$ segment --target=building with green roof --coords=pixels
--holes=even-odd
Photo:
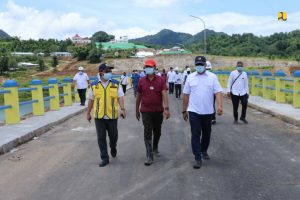
[[[100,42],[96,42],[96,47],[99,48],[101,44],[103,50],[128,50],[136,48],[137,49],[147,49],[147,47],[143,45],[137,45],[133,43],[122,42],[122,43],[105,42],[101,43]]]

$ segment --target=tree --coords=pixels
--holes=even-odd
[[[88,59],[90,63],[99,63],[100,53],[98,49],[96,48],[94,48],[89,51]]]
[[[72,48],[72,52],[74,57],[77,58],[78,61],[85,60],[86,60],[87,56],[89,55],[90,47],[91,46],[76,46]]]
[[[39,71],[44,71],[46,67],[44,62],[43,58],[39,57],[38,61],[39,67]]]
[[[4,73],[4,72],[8,71],[8,60],[9,60],[7,56],[5,55],[4,55],[0,57],[0,75],[3,75]]]
[[[110,35],[103,31],[99,31],[99,32],[94,33],[92,37],[92,41],[95,42],[107,42],[115,38],[113,35]]]
[[[14,68],[14,69],[18,67],[18,64],[15,58],[11,56],[10,58],[9,56],[8,63],[8,68]]]
[[[58,60],[57,56],[53,56],[52,61],[52,67],[56,68],[59,63],[58,64]]]

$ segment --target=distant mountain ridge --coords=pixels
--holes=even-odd
[[[0,29],[0,39],[7,39],[11,38],[11,36],[7,34],[7,33]]]
[[[195,43],[198,43],[204,39],[204,35],[203,31],[193,35],[187,33],[175,32],[171,30],[168,29],[164,29],[154,35],[151,35],[140,38],[130,40],[130,42],[153,46],[151,45],[168,46],[172,46],[180,44],[187,45]],[[216,32],[212,30],[207,29],[206,32],[206,37],[209,37],[213,35],[227,35],[224,33],[220,32]]]

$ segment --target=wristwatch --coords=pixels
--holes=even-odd
[[[182,114],[186,113],[188,111],[182,111]]]
[[[122,111],[125,111],[125,108],[121,108]]]
[[[169,107],[165,107],[164,110],[169,110]]]

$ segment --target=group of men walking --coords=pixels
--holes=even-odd
[[[183,77],[178,75],[179,71],[176,67],[173,74],[173,69],[168,73],[169,93],[172,94],[171,89],[178,84],[180,78],[180,86],[184,81],[182,111],[182,116],[185,121],[189,121],[191,129],[191,146],[195,161],[193,167],[198,170],[202,164],[202,159],[210,159],[208,152],[208,148],[210,143],[212,119],[214,114],[223,115],[222,100],[222,88],[216,75],[206,69],[207,65],[205,56],[197,56],[195,59],[195,72],[192,73],[189,67],[187,67]],[[91,84],[88,96],[87,120],[91,122],[92,117],[91,113],[93,109],[93,117],[95,121],[101,160],[99,166],[103,167],[110,163],[107,147],[106,134],[109,138],[110,152],[112,157],[117,157],[117,147],[118,133],[117,124],[119,116],[126,119],[126,111],[124,103],[124,91],[122,87],[123,83],[122,77],[120,83],[112,78],[112,68],[102,63],[99,67],[99,80]],[[169,105],[167,91],[168,89],[164,78],[156,73],[156,62],[152,59],[147,59],[144,64],[144,70],[145,76],[141,77],[135,70],[132,76],[132,83],[136,100],[136,120],[142,120],[144,128],[144,140],[146,152],[146,159],[144,164],[149,167],[154,161],[154,157],[159,155],[159,142],[161,135],[161,129],[164,118],[166,120],[170,118]],[[237,112],[239,101],[242,101],[243,109],[240,120],[247,124],[246,113],[248,94],[248,85],[247,74],[241,70],[243,66],[242,62],[238,62],[236,70],[232,72],[228,81],[228,95],[232,99],[234,114],[234,123],[237,123]],[[175,97],[180,98],[181,92],[181,87]],[[215,109],[214,101],[218,102]],[[169,80],[174,79],[173,85]]]

